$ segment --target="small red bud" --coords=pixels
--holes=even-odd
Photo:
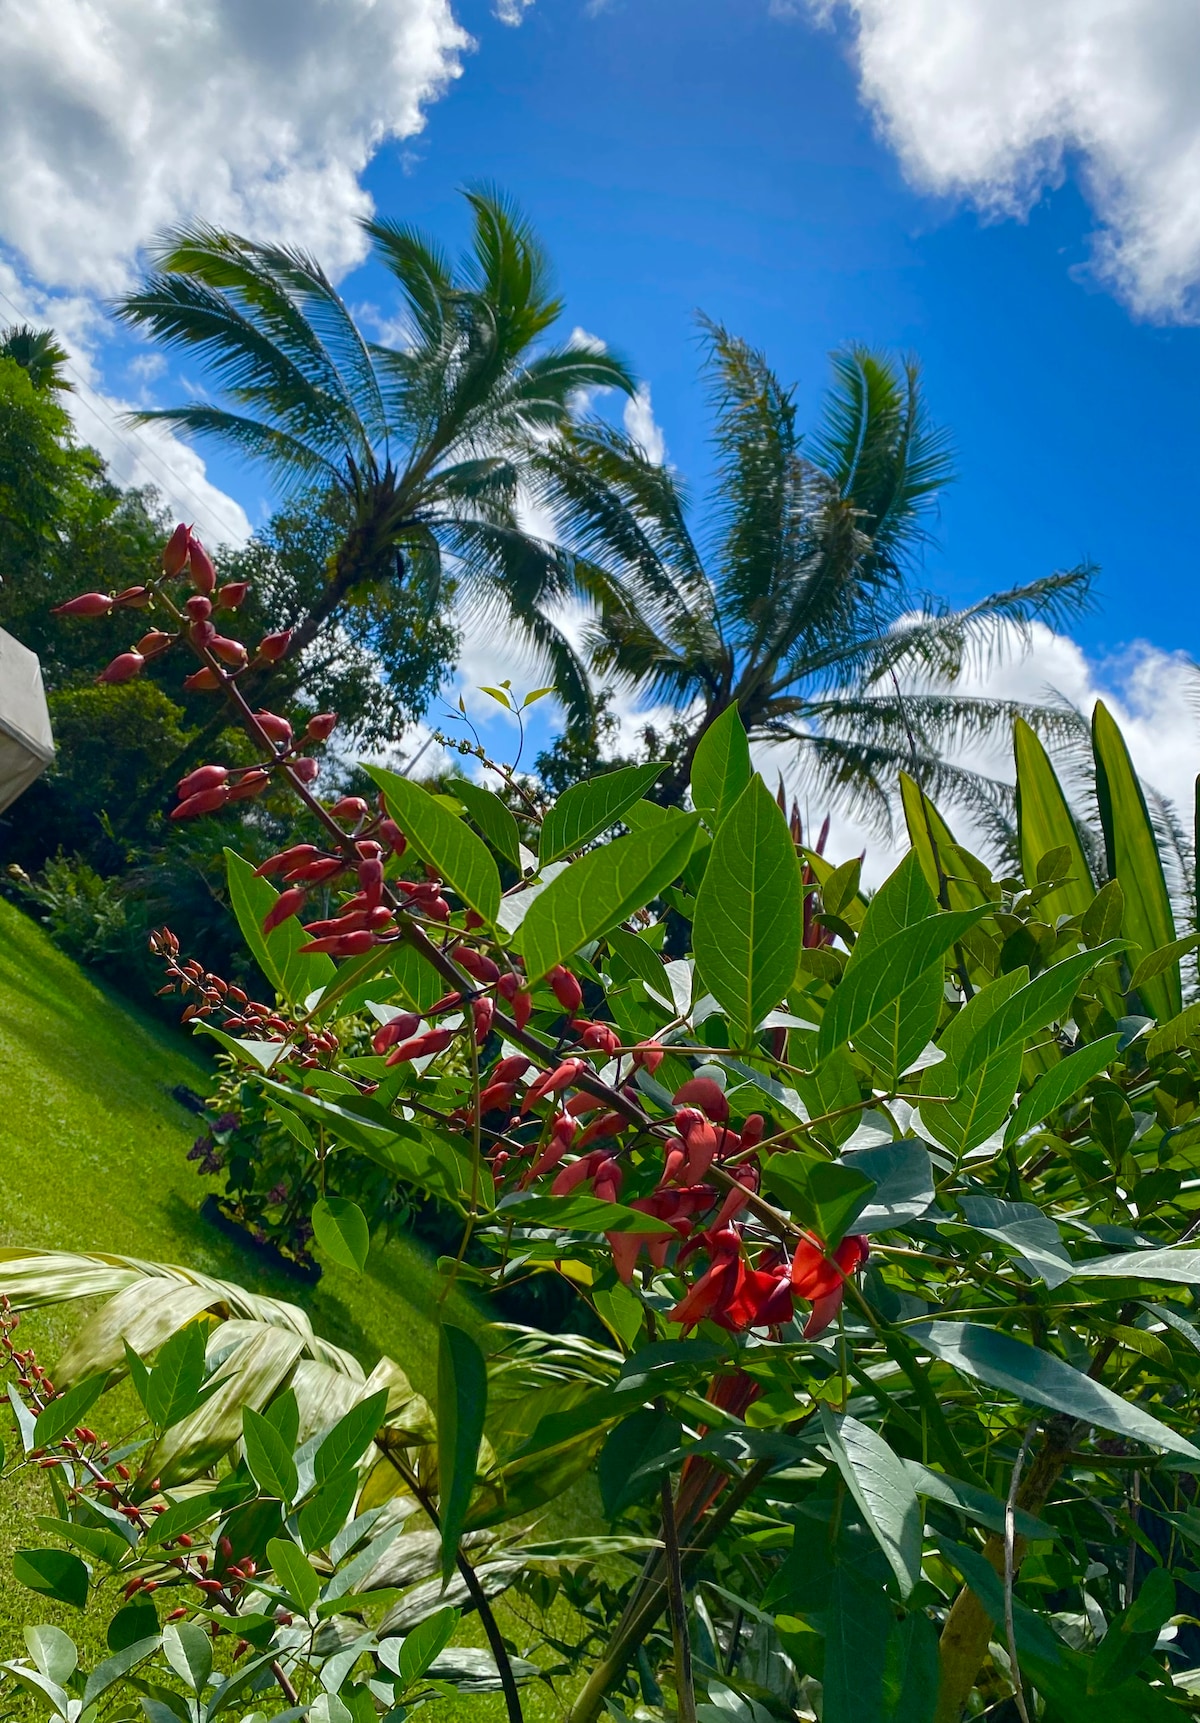
[[[342,859],[334,857],[317,859],[288,870],[285,876],[289,883],[315,884],[327,880],[344,871],[346,864]]]
[[[175,636],[159,630],[150,630],[136,644],[135,650],[145,657],[151,657],[166,649],[174,643]]]
[[[111,596],[95,592],[88,592],[80,595],[54,608],[51,614],[60,615],[81,616],[90,618],[109,614],[115,602]]]
[[[318,762],[310,757],[301,757],[290,762],[291,769],[300,782],[306,784],[313,782],[319,774],[320,767]]]
[[[380,1056],[399,1043],[411,1039],[419,1026],[420,1018],[416,1013],[402,1012],[388,1021],[376,1031],[372,1044],[374,1052]]]
[[[264,710],[255,713],[255,721],[272,742],[278,744],[290,745],[293,737],[292,726],[286,718]]]
[[[329,712],[315,715],[309,720],[305,732],[306,739],[313,741],[326,741],[337,724],[337,714]]]
[[[262,877],[285,871],[316,857],[320,853],[315,845],[308,844],[297,844],[270,857],[256,868],[256,875]]]
[[[365,800],[360,797],[352,796],[344,796],[328,810],[333,818],[346,821],[350,819],[361,820],[369,814],[369,807]]]
[[[216,574],[214,566],[202,544],[194,535],[189,534],[187,546],[187,556],[190,576],[198,593],[211,594],[216,584]]]
[[[579,1010],[583,1000],[582,988],[574,974],[559,964],[547,976],[556,997],[564,1010],[573,1014]]]
[[[275,663],[282,659],[286,652],[291,638],[291,630],[287,629],[267,634],[259,644],[257,656],[269,663]]]
[[[211,764],[198,767],[178,782],[177,789],[178,797],[184,799],[227,782],[228,770],[222,766]]]
[[[212,613],[212,603],[207,597],[197,593],[187,599],[184,608],[188,615],[193,621],[200,622],[208,620]]]
[[[205,666],[186,677],[183,683],[183,687],[187,692],[202,691],[216,691],[221,685],[219,676],[212,668]]]
[[[230,799],[230,790],[225,786],[218,786],[208,790],[197,793],[183,800],[172,810],[171,819],[176,820],[194,817],[218,810]]]
[[[239,668],[246,664],[248,656],[245,646],[240,641],[214,633],[213,638],[208,641],[208,645],[213,654],[232,667]]]
[[[177,576],[183,569],[188,560],[190,531],[187,525],[180,523],[174,530],[162,554],[162,565],[164,573],[169,577]]]
[[[263,920],[262,927],[264,934],[269,933],[301,908],[305,899],[305,892],[302,887],[294,886],[282,892]]]
[[[403,855],[407,848],[407,839],[395,822],[388,817],[381,821],[378,829],[380,837],[392,853],[398,857]]]
[[[143,609],[149,605],[151,594],[148,588],[143,585],[130,587],[117,594],[113,600],[114,607]]]
[[[260,794],[267,788],[269,781],[269,772],[264,768],[254,768],[242,774],[238,782],[230,788],[228,800],[235,801],[252,798]]]
[[[217,636],[215,626],[208,620],[203,618],[192,622],[188,631],[191,639],[198,647],[208,647]]]
[[[347,957],[363,955],[378,942],[375,934],[367,930],[319,938],[297,948],[299,953],[307,954],[326,953],[331,955]]]
[[[105,684],[121,683],[136,677],[141,671],[145,662],[144,656],[138,651],[129,651],[115,657],[97,677],[97,682]]]
[[[227,582],[215,592],[213,600],[215,607],[222,609],[235,610],[240,607],[249,589],[249,583],[244,581]]]

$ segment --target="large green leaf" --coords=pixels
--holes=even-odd
[[[611,1203],[589,1195],[578,1193],[559,1197],[548,1195],[521,1195],[503,1202],[497,1212],[499,1218],[516,1223],[590,1232],[616,1232],[652,1235],[673,1233],[674,1229],[667,1223],[620,1203]]]
[[[297,949],[310,939],[295,914],[264,936],[262,922],[280,896],[267,880],[257,876],[252,865],[228,846],[224,851],[230,901],[244,939],[260,969],[280,996],[290,1002],[302,1002],[313,992],[328,985],[338,972],[331,958],[323,953],[300,956]]]
[[[757,774],[730,810],[717,832],[697,901],[694,926],[694,955],[704,983],[745,1038],[780,1001],[795,981],[803,937],[800,863],[784,815]]]
[[[270,1420],[247,1405],[243,1411],[243,1436],[247,1465],[263,1493],[289,1503],[294,1499],[298,1485],[298,1474],[290,1446]]]
[[[1076,1263],[1074,1277],[1140,1280],[1191,1285],[1200,1284],[1200,1249],[1168,1248],[1129,1251]]]
[[[852,1417],[835,1415],[824,1403],[820,1411],[825,1438],[836,1463],[867,1524],[882,1549],[896,1577],[902,1598],[906,1599],[921,1577],[923,1518],[918,1497],[904,1465],[878,1433]]]
[[[912,1326],[908,1331],[912,1339],[940,1360],[970,1376],[1030,1404],[1052,1410],[1140,1442],[1200,1461],[1200,1449],[1147,1413],[1053,1355],[1026,1344],[1005,1333],[970,1322],[936,1321]]]
[[[1012,1143],[1074,1097],[1108,1066],[1116,1051],[1121,1036],[1113,1034],[1077,1049],[1044,1074],[1024,1095],[1006,1129],[1005,1143]]]
[[[940,969],[930,968],[858,1031],[854,1047],[886,1076],[889,1087],[924,1050],[936,1030],[943,1001],[943,981]],[[915,846],[873,896],[854,948],[859,964],[884,940],[937,912],[938,904],[924,874]]]
[[[320,1592],[320,1580],[304,1553],[289,1539],[272,1539],[267,1543],[267,1555],[276,1576],[288,1593],[300,1606],[306,1616],[317,1602]]]
[[[377,765],[366,768],[386,796],[388,809],[418,855],[435,868],[454,893],[490,925],[496,921],[501,895],[500,877],[495,860],[484,842],[436,797],[400,775]]]
[[[467,1515],[474,1486],[487,1404],[487,1375],[484,1357],[473,1337],[455,1325],[442,1323],[439,1338],[437,1422],[440,1536],[443,1581],[448,1580],[455,1568],[459,1540]]]
[[[826,1595],[822,1711],[823,1723],[861,1723],[880,1716],[887,1641],[894,1618],[886,1593],[870,1577],[846,1560],[839,1560],[834,1567]]]
[[[43,1410],[38,1414],[34,1429],[34,1445],[38,1447],[51,1446],[83,1421],[87,1412],[103,1392],[107,1383],[107,1372],[99,1372],[80,1382],[65,1392],[50,1399]]]
[[[698,815],[678,813],[665,820],[604,845],[570,864],[534,899],[520,927],[519,939],[528,977],[532,982],[654,899],[663,889],[679,876],[690,855],[699,825]]]
[[[380,1390],[361,1401],[347,1412],[323,1438],[314,1455],[314,1475],[317,1483],[323,1483],[356,1466],[384,1419],[387,1407],[388,1394],[386,1390]]]
[[[467,779],[456,778],[449,781],[447,788],[464,806],[469,816],[492,846],[519,871],[521,870],[519,829],[512,813],[500,797],[490,789]]]
[[[543,867],[581,848],[592,839],[610,829],[627,809],[640,799],[664,769],[662,763],[648,763],[616,770],[572,785],[556,801],[544,818],[539,845],[539,865]]]
[[[922,1100],[921,1121],[940,1144],[958,1157],[986,1140],[1005,1119],[1021,1077],[1023,1049],[1019,1041],[1014,1045],[1001,1045],[979,1064],[968,1063],[960,1075],[960,1062],[976,1036],[1003,1005],[1028,982],[1028,971],[1022,967],[997,978],[973,995],[947,1027],[940,1044],[947,1060],[928,1070],[924,1083],[934,1091],[955,1096],[951,1101]]]
[[[888,1641],[885,1671],[883,1723],[934,1723],[940,1676],[937,1629],[923,1610],[910,1610],[903,1621],[894,1626]]]
[[[1082,982],[1093,969],[1121,951],[1124,942],[1111,940],[1090,950],[1084,950],[1048,968],[1003,1001],[974,1032],[956,1061],[960,1079],[978,1069],[1006,1047],[1020,1047],[1032,1033],[1065,1015]]]
[[[981,905],[962,911],[931,915],[885,940],[857,963],[853,954],[823,1018],[817,1038],[816,1058],[822,1060],[847,1041],[852,1041],[857,1032],[891,1002],[901,997],[916,979],[939,960],[963,934],[987,913],[989,906]]]
[[[694,753],[691,774],[691,793],[693,806],[700,812],[714,831],[718,828],[750,783],[753,775],[748,739],[737,704],[726,708],[703,733]]]
[[[370,1229],[363,1211],[352,1199],[338,1196],[321,1197],[313,1207],[311,1218],[314,1234],[323,1251],[334,1261],[358,1274],[364,1270],[370,1245]]]
[[[1067,851],[1066,882],[1042,900],[1041,913],[1053,922],[1058,915],[1083,915],[1093,900],[1095,889],[1073,816],[1042,743],[1026,721],[1018,718],[1014,725],[1018,838],[1023,877],[1031,887],[1038,879],[1038,865],[1043,857],[1058,849]]]
[[[80,1557],[71,1552],[48,1548],[17,1550],[12,1559],[13,1575],[22,1585],[46,1597],[82,1610],[86,1606],[89,1578],[87,1569]]]
[[[1163,869],[1145,799],[1121,732],[1102,701],[1097,703],[1092,719],[1097,795],[1110,875],[1120,882],[1125,901],[1124,930],[1146,955],[1172,943],[1177,936]],[[1179,966],[1177,960],[1143,984],[1140,991],[1149,1011],[1162,1023],[1179,1013],[1183,1005]]]

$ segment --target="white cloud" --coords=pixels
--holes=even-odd
[[[425,108],[457,73],[470,39],[454,19],[449,0],[205,0],[165,5],[159,0],[0,0],[0,234],[42,282],[108,293],[122,288],[137,248],[165,225],[196,218],[305,245],[334,270],[345,270],[364,254],[357,219],[372,209],[358,176],[386,140],[410,138],[422,128]]]
[[[1021,217],[1076,159],[1082,184],[1103,226],[1095,241],[1095,269],[1140,316],[1186,320],[1200,318],[1200,13],[1193,0],[926,0],[806,0],[811,13],[826,18],[842,9],[854,19],[861,90],[912,183],[930,192],[969,199],[988,215]],[[795,9],[774,0],[776,13]]]
[[[535,0],[496,0],[493,8],[494,14],[501,23],[514,27],[519,26],[522,22],[526,12]]]
[[[623,412],[623,422],[626,433],[640,445],[647,459],[658,466],[664,462],[666,452],[664,435],[653,414],[650,385],[645,381],[638,385],[635,395],[627,399]]]

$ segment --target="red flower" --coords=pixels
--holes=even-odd
[[[804,1237],[798,1245],[791,1266],[791,1284],[794,1292],[811,1303],[812,1309],[803,1332],[806,1338],[817,1337],[836,1319],[844,1296],[846,1278],[865,1263],[869,1254],[867,1240],[862,1235],[846,1235],[830,1258],[818,1240]]]

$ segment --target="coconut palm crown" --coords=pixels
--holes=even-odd
[[[678,756],[661,785],[668,800],[682,797],[696,745],[714,718],[735,703],[752,740],[785,744],[798,758],[810,791],[889,830],[897,767],[915,772],[933,796],[967,803],[992,829],[1005,825],[1008,791],[947,757],[967,744],[1008,737],[1018,712],[1045,734],[1070,733],[1072,716],[1053,704],[1034,707],[954,691],[971,653],[999,650],[1038,619],[1057,623],[1085,604],[1092,569],[1079,566],[952,611],[916,590],[912,581],[938,493],[953,475],[948,437],[930,421],[915,361],[894,362],[856,346],[834,355],[834,382],[816,432],[802,439],[793,396],[759,353],[717,324],[702,324],[715,425],[713,490],[698,530],[682,478],[613,426],[592,418],[559,436],[539,460],[540,495],[554,512],[560,534],[610,598],[589,629],[591,658],[598,674],[680,714]]]
[[[355,594],[406,579],[438,599],[447,567],[460,605],[513,621],[576,719],[588,712],[590,696],[584,668],[549,614],[591,571],[520,528],[518,501],[526,453],[535,441],[562,426],[582,391],[633,386],[622,362],[589,346],[551,344],[546,338],[562,307],[550,290],[546,260],[534,234],[510,204],[489,190],[467,192],[473,226],[470,248],[458,266],[415,228],[383,219],[365,223],[377,260],[398,282],[403,302],[402,335],[393,345],[370,340],[319,263],[298,249],[262,244],[202,225],[177,229],[160,241],[147,279],[117,307],[122,320],[164,345],[200,357],[224,397],[137,413],[138,422],[163,422],[189,436],[213,440],[266,466],[284,493],[324,486],[346,498],[348,523],[320,597],[295,625],[292,651],[301,651]]]

